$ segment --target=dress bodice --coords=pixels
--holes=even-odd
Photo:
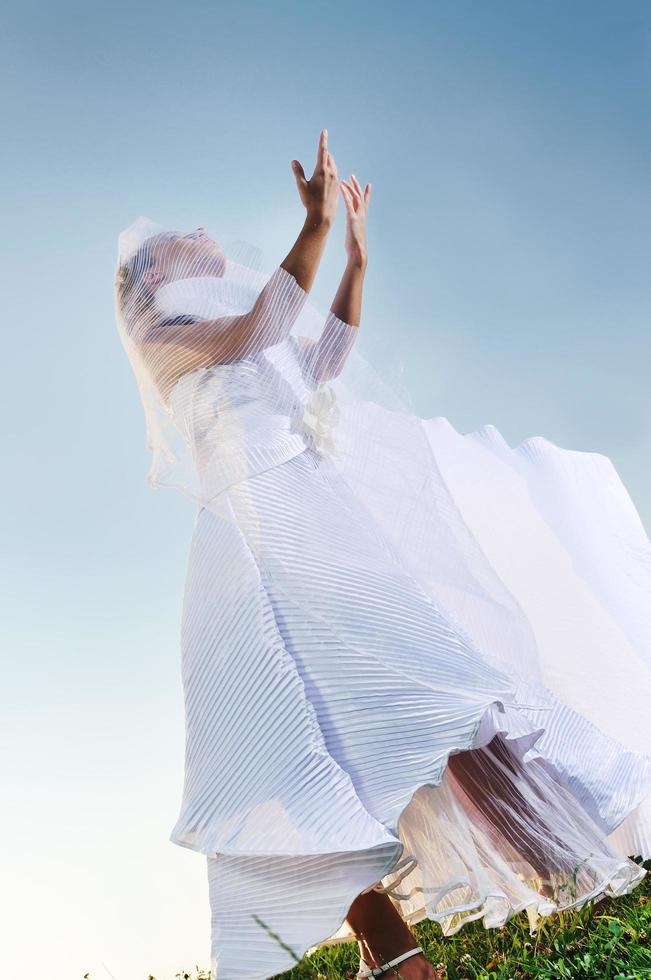
[[[321,453],[334,447],[330,431],[338,415],[337,399],[329,382],[340,374],[359,329],[338,318],[331,309],[325,318],[307,304],[307,293],[291,273],[280,265],[265,282],[240,282],[235,274],[224,276],[187,274],[171,280],[155,292],[153,303],[142,304],[120,318],[121,336],[134,365],[147,420],[146,444],[153,454],[147,481],[153,486],[175,486],[195,499],[206,502],[231,485],[303,452],[309,446]],[[157,379],[174,374],[180,379],[163,395]],[[208,366],[190,369],[190,365],[202,362]]]
[[[189,372],[178,381],[169,397],[175,420],[183,425],[184,435],[192,447],[204,497],[210,498],[230,485],[286,460],[305,450],[314,440],[306,421],[311,397],[321,388],[304,368],[301,358],[301,342],[291,335],[280,343],[235,361]]]

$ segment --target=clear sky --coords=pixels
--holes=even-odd
[[[381,366],[399,363],[420,415],[445,416],[463,433],[493,422],[511,444],[541,433],[564,447],[609,454],[646,523],[651,528],[650,284],[651,224],[651,6],[642,0],[453,0],[406,3],[222,2],[10,2],[3,10],[0,70],[2,110],[4,437],[2,766],[2,923],[10,937],[0,945],[0,974],[62,980],[171,978],[178,969],[208,964],[209,920],[204,858],[167,841],[181,800],[184,744],[178,628],[193,515],[191,503],[171,491],[149,489],[141,404],[114,326],[112,289],[117,234],[139,214],[182,229],[203,224],[217,237],[241,237],[262,247],[269,272],[288,252],[304,219],[289,161],[296,156],[311,173],[319,130],[327,126],[339,173],[374,183],[361,349]],[[342,206],[312,297],[325,311],[333,297],[343,262]]]

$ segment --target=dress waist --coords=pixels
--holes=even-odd
[[[238,444],[233,443],[229,446],[222,443],[213,450],[206,464],[200,471],[202,495],[207,502],[231,486],[253,476],[258,473],[284,462],[304,451],[308,446],[307,439],[300,433],[289,430],[289,419],[285,416],[270,416],[269,421],[275,421],[276,425],[265,433],[266,438],[262,440],[259,433],[255,441],[242,441]]]

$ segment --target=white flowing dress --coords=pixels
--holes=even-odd
[[[526,909],[533,930],[540,915],[634,888],[645,872],[626,855],[650,856],[648,809],[651,763],[648,719],[651,550],[638,517],[609,460],[597,454],[569,452],[537,438],[512,451],[493,428],[462,437],[445,419],[416,420],[432,479],[441,490],[436,502],[423,501],[425,518],[410,522],[385,477],[377,493],[370,467],[347,479],[312,433],[291,429],[278,380],[305,394],[296,338],[291,336],[261,354],[182,377],[172,395],[180,405],[191,394],[220,426],[222,453],[210,461],[213,496],[197,513],[189,556],[182,620],[182,671],[186,716],[186,762],[182,804],[170,839],[206,855],[212,920],[212,969],[215,980],[264,980],[292,967],[310,948],[353,938],[344,918],[357,894],[381,882],[406,922],[435,919],[448,936],[476,917],[492,928]],[[368,402],[362,423],[408,454],[414,452],[404,418]],[[438,538],[444,507],[454,511],[467,540],[463,578],[453,561],[455,542]],[[498,584],[513,602],[510,611],[491,597]],[[467,772],[448,763],[460,753],[474,764]],[[329,325],[344,334],[356,330],[329,314]],[[261,432],[269,431],[269,451],[260,464]],[[552,895],[542,894],[541,875],[552,881]],[[544,852],[544,868],[534,866],[533,853]]]

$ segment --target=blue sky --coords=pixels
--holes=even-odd
[[[0,748],[8,789],[0,854],[17,885],[8,898],[13,945],[0,954],[7,976],[27,962],[55,980],[158,977],[208,961],[209,924],[204,859],[168,842],[182,789],[183,723],[178,622],[194,511],[186,499],[147,487],[142,409],[113,321],[112,286],[117,233],[140,213],[176,227],[204,225],[218,238],[244,238],[262,247],[270,271],[288,252],[304,218],[289,163],[295,156],[311,171],[319,130],[327,126],[339,173],[374,183],[369,233],[370,251],[360,345],[382,370],[397,365],[421,416],[444,415],[464,433],[493,422],[512,445],[539,433],[568,448],[604,452],[612,458],[648,530],[651,525],[650,285],[651,204],[651,9],[646,2],[508,0],[398,3],[47,3],[26,1],[6,7],[0,50],[2,140],[5,398],[3,537],[4,719],[9,731]],[[343,263],[342,207],[312,297],[324,311],[332,300]]]

